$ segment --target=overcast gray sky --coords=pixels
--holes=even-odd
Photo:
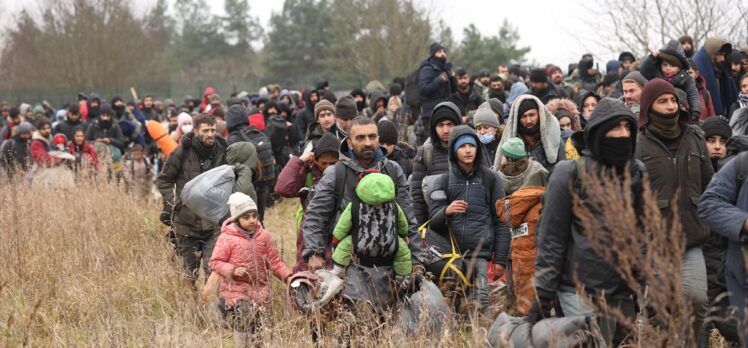
[[[529,0],[512,1],[502,0],[416,0],[419,5],[440,17],[450,26],[457,42],[462,36],[463,28],[473,22],[484,35],[495,35],[505,18],[518,29],[521,46],[530,46],[531,50],[527,57],[530,62],[534,61],[540,64],[553,63],[561,66],[565,70],[568,63],[578,61],[582,54],[588,51],[592,52],[602,66],[609,59],[617,59],[617,54],[607,53],[605,49],[583,44],[585,39],[592,35],[589,28],[585,26],[585,14],[589,12],[586,7],[595,2],[576,0],[553,1]],[[251,12],[258,17],[263,27],[267,28],[272,13],[282,11],[283,0],[272,0],[250,1]],[[0,0],[0,16],[20,10],[30,2],[15,0]],[[213,12],[223,13],[223,0],[207,0]],[[156,0],[131,0],[139,7],[144,7],[154,4]]]

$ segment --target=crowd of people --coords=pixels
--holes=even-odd
[[[680,267],[683,291],[693,322],[693,335],[683,340],[705,346],[714,327],[728,340],[746,344],[746,252],[748,228],[748,161],[738,154],[748,148],[748,48],[739,49],[721,38],[707,38],[700,48],[687,35],[641,57],[625,51],[599,71],[591,53],[564,69],[553,64],[531,69],[517,65],[498,65],[495,71],[469,72],[448,62],[448,48],[433,42],[426,58],[410,76],[393,78],[388,87],[374,80],[363,89],[336,92],[328,81],[296,91],[272,84],[253,94],[243,91],[224,97],[208,87],[199,99],[188,96],[180,103],[150,96],[126,101],[116,95],[107,101],[95,93],[78,95],[78,101],[57,109],[45,102],[35,106],[0,104],[0,163],[11,184],[32,184],[36,174],[54,167],[72,171],[80,185],[89,179],[123,183],[132,194],[150,200],[156,188],[164,201],[160,220],[170,227],[170,235],[193,285],[201,271],[220,274],[221,308],[232,321],[237,344],[245,344],[256,327],[257,317],[270,302],[269,273],[285,282],[299,272],[327,269],[347,283],[342,295],[349,303],[365,301],[379,311],[392,309],[399,292],[413,287],[415,277],[430,273],[458,312],[468,307],[488,316],[490,283],[503,279],[509,284],[515,303],[514,313],[533,323],[552,316],[587,315],[597,318],[604,339],[617,345],[631,335],[612,316],[601,313],[578,294],[577,289],[633,318],[638,315],[637,293],[592,245],[573,199],[586,196],[580,178],[592,172],[627,177],[634,211],[643,208],[643,183],[647,177],[664,220],[678,220],[686,244]],[[227,205],[231,213],[218,223],[198,216],[180,201],[185,184],[202,173],[225,164],[234,166],[237,184]],[[298,198],[301,205],[293,219],[297,233],[295,264],[287,268],[263,223],[266,209],[282,198]],[[162,123],[178,146],[167,156],[148,131],[147,120]],[[717,323],[731,320],[736,324],[732,331]],[[647,224],[640,213],[638,224]]]

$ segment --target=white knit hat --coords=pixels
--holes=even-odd
[[[240,217],[245,214],[252,211],[257,212],[258,210],[256,203],[247,195],[241,192],[234,192],[229,198],[228,203],[232,220],[236,221]]]

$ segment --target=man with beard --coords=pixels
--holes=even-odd
[[[551,81],[556,90],[561,98],[573,100],[576,96],[573,86],[567,85],[564,81],[564,74],[559,66],[554,65],[549,68],[549,73]]]
[[[436,105],[447,100],[457,88],[456,81],[451,70],[451,64],[447,62],[447,55],[446,48],[438,42],[431,45],[429,50],[430,56],[422,62],[419,69],[418,84],[422,99],[421,102],[421,118],[419,119],[420,125],[417,129],[419,133],[427,133],[425,134],[418,134],[420,138],[425,139],[428,135],[426,130],[428,130],[432,113]]]
[[[163,198],[164,208],[161,214],[161,222],[172,227],[176,236],[176,246],[183,259],[187,279],[193,284],[198,277],[201,259],[196,255],[201,254],[204,272],[210,275],[210,269],[208,264],[219,230],[219,225],[200,218],[181,202],[181,192],[185,184],[202,173],[226,163],[226,150],[228,146],[225,140],[216,134],[216,119],[205,112],[196,116],[193,121],[194,130],[184,136],[182,143],[167,159],[163,169],[156,180],[156,184]]]
[[[349,95],[353,96],[356,103],[357,111],[358,109],[359,114],[363,114],[364,110],[365,109],[367,105],[366,100],[366,96],[363,90],[356,88],[351,91]]]
[[[548,77],[544,69],[532,69],[530,76],[531,86],[530,94],[540,99],[543,104],[547,104],[550,100],[555,99],[559,99],[560,96],[554,85],[548,83]]]
[[[478,88],[470,83],[470,76],[465,69],[460,68],[456,70],[457,89],[449,99],[456,105],[457,105],[461,112],[461,116],[465,117],[469,112],[478,108],[484,101]]]
[[[0,166],[4,167],[7,175],[11,178],[17,174],[26,172],[31,168],[32,160],[29,145],[33,130],[33,126],[27,122],[21,122],[15,129],[16,134],[9,139],[5,140],[0,147]]]
[[[155,120],[156,118],[156,113],[154,109],[154,104],[153,97],[150,95],[146,95],[143,99],[140,109],[143,114],[144,115],[146,120]]]
[[[704,79],[711,96],[715,113],[730,118],[731,116],[726,114],[730,107],[738,98],[738,90],[730,76],[731,67],[727,58],[732,54],[732,45],[721,38],[709,38],[694,56],[694,60],[701,75]]]
[[[636,304],[634,300],[634,292],[609,262],[591,247],[592,243],[583,230],[583,223],[576,212],[576,196],[587,209],[597,210],[587,200],[579,168],[584,168],[584,173],[614,174],[624,183],[625,173],[630,174],[629,191],[633,195],[631,202],[639,220],[644,220],[640,213],[644,204],[642,184],[645,166],[634,158],[636,143],[636,122],[630,110],[620,101],[610,98],[604,98],[591,116],[584,135],[588,147],[580,159],[560,162],[553,170],[546,187],[543,209],[536,237],[537,252],[536,259],[535,287],[538,300],[532,305],[527,320],[533,323],[539,319],[550,315],[553,300],[556,295],[565,316],[580,315],[593,316],[597,319],[602,336],[609,345],[613,340],[616,347],[624,337],[614,337],[618,316],[599,312],[577,293],[578,288],[584,288],[595,302],[605,301],[612,310],[619,310],[623,317],[633,320],[636,316]],[[617,232],[615,227],[594,232],[609,235]]]
[[[84,127],[79,110],[79,106],[73,103],[68,106],[66,114],[65,119],[58,122],[53,129],[53,135],[60,134],[60,133],[65,135],[67,139],[73,139],[75,128],[80,127]]]
[[[113,117],[114,112],[110,106],[105,105],[101,107],[100,114],[97,120],[90,124],[86,132],[86,139],[92,142],[96,142],[98,152],[102,146],[107,145],[115,146],[119,151],[121,155],[125,148],[124,138],[118,124],[114,123]]]
[[[648,81],[639,71],[633,71],[626,75],[622,81],[623,95],[620,99],[625,102],[626,106],[630,109],[636,118],[638,119],[640,110],[640,104],[641,91]]]
[[[42,116],[37,119],[36,124],[37,131],[32,134],[32,140],[30,146],[30,150],[34,163],[40,167],[51,167],[59,165],[61,163],[61,159],[48,155],[54,145],[52,144],[51,127],[51,122],[47,118]]]
[[[487,93],[483,98],[490,99],[496,98],[502,102],[500,103],[506,103],[507,96],[504,87],[504,82],[500,76],[496,75],[491,77],[489,81]]]
[[[357,117],[351,122],[349,137],[340,145],[340,160],[333,166],[328,167],[315,187],[316,192],[307,207],[302,230],[305,248],[302,254],[312,272],[325,267],[325,254],[332,241],[330,232],[337,222],[345,207],[357,197],[355,191],[359,177],[368,171],[378,171],[391,177],[395,184],[397,204],[402,208],[408,222],[408,241],[415,273],[420,273],[422,269],[419,265],[423,247],[413,215],[407,180],[400,167],[386,158],[385,151],[380,145],[377,126],[374,121],[365,117]],[[346,268],[345,275],[346,286],[343,291],[344,304],[352,310],[370,309],[379,315],[386,315],[386,309],[396,308],[395,303],[397,299],[389,280],[395,278],[391,262],[381,261],[381,255],[376,255],[378,250],[388,250],[382,245],[361,241],[353,251],[358,255],[364,255],[360,263],[353,263]],[[360,302],[366,302],[369,306],[354,306]],[[355,317],[362,318],[364,313],[355,312]]]
[[[664,80],[657,78],[646,83],[641,95],[641,114],[638,122],[640,128],[637,143],[637,158],[643,161],[648,171],[652,190],[657,194],[658,207],[662,201],[661,211],[664,220],[670,223],[674,210],[669,204],[676,204],[687,245],[682,260],[682,279],[685,298],[695,319],[693,332],[698,333],[707,311],[707,276],[702,245],[711,233],[706,225],[698,218],[696,208],[698,200],[711,179],[713,170],[707,151],[701,129],[697,126],[688,124],[690,114],[679,109],[679,100],[674,86]]]
[[[557,119],[544,105],[537,97],[525,94],[517,98],[510,109],[507,125],[502,136],[499,147],[509,138],[518,137],[522,139],[530,156],[550,171],[556,163],[565,159],[565,149],[562,142],[560,127]],[[500,168],[504,156],[498,151],[495,158],[493,168]]]

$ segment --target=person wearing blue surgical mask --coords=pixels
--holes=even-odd
[[[501,126],[498,118],[495,112],[491,108],[488,102],[484,102],[477,110],[473,117],[473,122],[479,139],[485,149],[483,152],[489,160],[488,163],[493,163],[490,159],[495,157],[501,135]]]

